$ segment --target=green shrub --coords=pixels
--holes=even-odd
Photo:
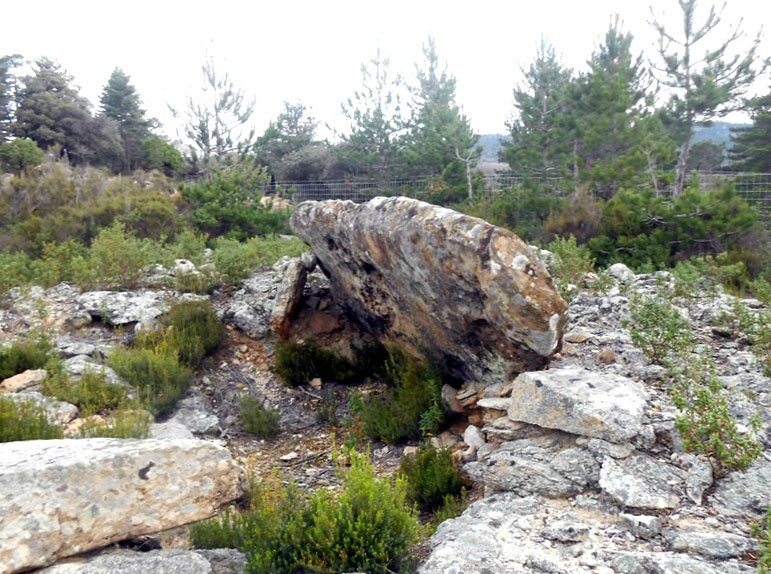
[[[557,238],[547,245],[547,249],[553,253],[554,257],[550,266],[555,283],[562,297],[569,302],[576,296],[576,288],[580,287],[583,274],[594,271],[594,264],[590,251],[587,247],[577,245],[575,237],[571,236],[567,238]]]
[[[435,512],[430,524],[430,531],[433,532],[442,522],[459,516],[465,511],[468,506],[467,490],[463,487],[459,495],[449,495],[445,496],[441,505]]]
[[[18,174],[27,169],[40,165],[43,159],[44,153],[33,140],[25,138],[18,138],[8,142],[0,143],[0,166],[9,172]]]
[[[259,438],[269,438],[276,435],[279,431],[280,413],[275,409],[264,406],[261,401],[253,397],[248,396],[244,396],[238,399],[238,404],[243,430],[247,432],[255,435]]]
[[[276,347],[274,369],[277,375],[289,386],[298,386],[307,383],[314,378],[318,377],[324,380],[345,383],[351,382],[357,375],[357,368],[351,363],[330,350],[322,348],[312,339],[300,342],[286,341],[279,342]]]
[[[343,491],[336,497],[324,489],[307,494],[293,484],[283,485],[279,476],[268,477],[253,488],[247,508],[243,511],[231,509],[218,518],[191,527],[192,540],[196,547],[235,547],[247,553],[249,573],[258,574],[292,574],[298,572],[400,572],[409,564],[408,552],[412,544],[417,541],[418,521],[407,505],[405,481],[399,477],[393,485],[386,479],[377,479],[367,458],[354,452],[351,456],[351,466],[342,478]]]
[[[300,239],[293,238],[267,237],[265,238],[253,238],[243,243],[234,239],[220,238],[215,241],[214,246],[213,262],[224,284],[235,284],[244,279],[261,267],[272,265],[283,256],[297,257],[308,248]]]
[[[44,394],[75,405],[79,408],[81,416],[88,416],[112,410],[128,403],[128,397],[126,389],[119,385],[107,382],[105,372],[86,371],[78,381],[72,382],[67,375],[61,372],[57,373],[50,373],[42,385]]]
[[[135,388],[139,401],[156,415],[161,415],[170,411],[188,388],[194,376],[190,368],[180,363],[176,349],[167,345],[161,344],[153,348],[116,349],[108,358],[108,365],[128,383]]]
[[[693,338],[688,321],[665,297],[647,297],[634,293],[629,300],[630,319],[625,322],[625,327],[629,329],[632,340],[653,363],[664,364],[667,360],[678,356],[693,347]]]
[[[175,303],[161,318],[161,323],[169,328],[168,336],[170,340],[170,344],[178,350],[179,359],[184,363],[193,367],[199,365],[205,357],[220,347],[226,337],[226,331],[216,314],[210,301],[206,300],[199,301],[186,301]]]
[[[50,422],[45,408],[32,401],[17,402],[0,394],[0,442],[5,442],[29,440],[63,438],[62,429],[57,425]]]
[[[159,170],[169,177],[176,177],[182,173],[184,166],[184,160],[181,153],[172,145],[162,138],[157,136],[151,136],[143,141],[142,146],[145,157],[144,163],[146,169],[153,170]]]
[[[675,405],[681,413],[676,420],[676,427],[683,441],[685,450],[698,452],[713,459],[717,468],[717,473],[721,474],[726,470],[744,470],[762,454],[763,446],[752,438],[739,432],[735,420],[730,412],[728,399],[714,371],[715,367],[708,358],[683,363],[670,369],[674,382],[671,394]]]
[[[396,443],[435,432],[442,419],[441,402],[441,377],[436,369],[402,352],[394,351],[390,355],[387,380],[392,386],[379,396],[369,396],[353,395],[350,407],[358,417],[364,432],[372,438],[391,443]]]
[[[761,521],[755,522],[751,524],[751,529],[752,533],[759,541],[759,546],[757,568],[757,574],[771,574],[771,506],[769,506],[766,511],[764,516]]]
[[[149,436],[150,425],[152,421],[152,416],[144,410],[124,407],[113,412],[105,423],[87,420],[79,429],[77,438],[94,438],[98,437],[109,438],[128,438],[143,439]]]
[[[34,278],[31,261],[28,255],[22,252],[10,252],[0,251],[0,296],[15,287],[27,286],[33,283]]]
[[[136,288],[142,275],[144,266],[150,262],[151,244],[136,238],[127,231],[124,224],[116,223],[111,226],[100,231],[91,246],[89,254],[89,266],[92,271],[94,282],[102,287],[125,288]]]
[[[4,379],[23,372],[30,369],[39,369],[44,368],[50,357],[51,346],[47,339],[41,336],[33,336],[26,339],[17,341],[8,347],[4,348],[0,348],[0,380]]]
[[[446,497],[454,497],[460,494],[463,487],[463,481],[449,449],[436,449],[428,443],[424,443],[415,455],[404,457],[401,462],[400,471],[406,479],[408,499],[417,505],[422,511],[429,512],[435,511],[444,505]]]

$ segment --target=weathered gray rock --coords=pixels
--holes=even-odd
[[[54,346],[59,353],[65,357],[72,357],[80,355],[87,356],[93,355],[97,350],[96,345],[85,341],[74,339],[68,336],[59,336],[54,342]]]
[[[685,471],[641,453],[637,453],[620,461],[608,457],[603,461],[599,482],[600,488],[624,507],[655,509],[677,508],[684,494]]]
[[[278,288],[271,313],[270,325],[272,330],[279,338],[284,339],[288,337],[291,325],[291,320],[301,301],[308,272],[313,270],[306,266],[302,259],[298,257],[292,260],[287,266],[283,280]]]
[[[661,534],[662,528],[662,524],[661,519],[655,516],[641,515],[637,515],[622,513],[619,516],[622,521],[631,531],[636,537],[644,539],[650,539]]]
[[[584,449],[573,448],[558,433],[543,437],[505,442],[482,461],[469,463],[463,466],[465,472],[474,480],[484,484],[488,490],[513,492],[522,495],[539,494],[552,497],[562,497],[579,493],[596,484],[599,478],[599,465],[592,455]]]
[[[520,374],[513,385],[511,402],[507,413],[511,419],[584,436],[597,438],[617,443],[626,443],[642,431],[642,419],[646,402],[645,392],[641,385],[627,378],[615,375],[605,375],[578,368],[569,367]]]
[[[563,543],[573,543],[587,540],[591,527],[574,517],[570,519],[559,519],[551,521],[541,533],[541,536],[545,539]]]
[[[630,269],[623,263],[615,263],[607,268],[606,272],[612,277],[622,283],[631,283],[635,278],[634,272]]]
[[[106,321],[113,325],[123,325],[131,323],[146,322],[153,320],[168,309],[167,295],[159,291],[129,292],[95,291],[81,294],[75,299],[80,309],[89,313],[92,317]]]
[[[159,532],[212,516],[223,505],[239,497],[243,491],[243,474],[226,449],[198,440],[178,441],[99,439],[14,442],[0,444],[0,507],[4,509],[0,517],[0,563],[10,572],[48,565],[58,559],[105,546],[122,539]]]
[[[136,552],[128,550],[114,550],[94,556],[71,559],[65,562],[40,570],[39,574],[244,574],[246,559],[242,553],[231,549],[194,551],[184,550],[155,550],[147,552]]]
[[[192,433],[204,435],[211,434],[217,434],[220,429],[220,422],[217,416],[212,412],[205,399],[198,393],[192,393],[177,403],[174,413],[167,422],[179,424],[189,429]]]
[[[5,395],[6,397],[18,403],[32,403],[45,409],[47,415],[47,419],[53,424],[65,425],[75,419],[79,413],[78,406],[46,396],[37,391],[24,391]]]
[[[735,563],[722,563],[715,565],[703,560],[686,555],[667,552],[620,552],[612,559],[612,566],[616,574],[754,574],[754,568]]]
[[[477,449],[485,444],[485,438],[479,428],[473,425],[469,425],[464,431],[463,436],[464,441],[466,445],[473,447]]]
[[[539,365],[559,349],[567,317],[567,307],[555,289],[547,270],[536,254],[512,233],[469,216],[404,197],[377,198],[360,205],[347,201],[304,202],[295,209],[290,222],[296,234],[309,244],[330,280],[332,295],[370,331],[382,336],[395,338],[418,353],[425,353],[434,363],[445,365],[450,374],[464,380],[476,380],[491,384],[505,378],[511,371],[521,372]]]
[[[755,547],[755,541],[746,537],[723,532],[690,528],[692,529],[671,529],[664,531],[664,536],[667,540],[672,551],[691,554],[696,554],[712,560],[725,560],[731,558],[740,558]]]
[[[697,505],[701,505],[704,492],[713,484],[713,469],[711,463],[706,459],[702,457],[695,457],[687,472],[686,481],[686,493],[691,500]]]
[[[63,367],[66,373],[75,379],[79,379],[84,374],[88,372],[95,373],[103,373],[107,382],[111,384],[124,385],[122,381],[112,368],[97,362],[85,355],[77,355],[66,359],[63,363]]]
[[[194,439],[195,437],[189,428],[178,422],[167,422],[161,423],[154,423],[150,425],[149,434],[149,438],[156,439],[170,440],[189,439]]]
[[[709,498],[710,504],[714,506],[719,513],[733,517],[743,517],[750,516],[759,519],[771,504],[771,461],[762,458],[757,461],[747,470],[743,472],[734,472],[719,482],[715,491]]]

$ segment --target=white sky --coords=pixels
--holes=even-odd
[[[656,37],[649,25],[650,7],[674,28],[680,24],[677,0],[536,0],[530,1],[436,0],[337,0],[252,2],[225,0],[213,2],[165,0],[101,1],[72,0],[5,2],[0,13],[0,54],[20,53],[30,61],[44,55],[60,63],[95,106],[112,70],[118,66],[131,76],[149,114],[164,123],[164,132],[173,138],[177,131],[166,104],[182,107],[188,95],[195,93],[201,81],[200,67],[207,52],[214,56],[219,70],[228,72],[238,87],[256,99],[255,127],[259,134],[282,109],[283,100],[304,102],[316,118],[345,131],[339,105],[361,85],[360,65],[374,56],[378,46],[391,61],[391,70],[410,80],[427,36],[434,35],[439,55],[457,79],[457,99],[478,133],[504,133],[504,123],[513,113],[512,89],[522,80],[521,68],[529,66],[541,36],[553,44],[566,66],[581,68],[606,31],[612,15],[619,13],[625,28],[635,35],[633,50],[653,57]],[[728,0],[723,25],[744,21],[743,29],[753,38],[763,24],[771,24],[771,2],[764,0]],[[771,41],[766,33],[759,55],[771,56]],[[771,84],[771,72],[758,84],[756,92],[765,92]]]

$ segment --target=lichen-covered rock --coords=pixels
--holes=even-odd
[[[79,309],[86,312],[94,318],[100,319],[114,325],[123,325],[131,323],[145,322],[154,319],[167,310],[168,306],[167,295],[160,291],[128,292],[95,291],[81,294],[76,299]]]
[[[123,539],[155,533],[213,516],[220,507],[242,495],[244,482],[242,473],[225,448],[198,440],[149,440],[85,439],[14,442],[0,444],[0,549],[0,562],[8,573],[49,565],[60,558],[103,547]]]
[[[290,220],[294,232],[309,244],[329,278],[333,295],[372,333],[392,338],[424,355],[459,379],[495,383],[514,372],[522,372],[539,366],[559,349],[567,318],[567,306],[555,289],[548,271],[536,254],[513,233],[460,213],[405,197],[377,198],[363,204],[336,200],[300,203]]]
[[[656,509],[677,508],[684,495],[686,472],[680,469],[642,453],[637,453],[620,461],[607,456],[602,465],[599,482],[600,488],[625,507],[637,508]]]
[[[40,570],[38,574],[243,574],[246,562],[245,556],[236,550],[230,549],[200,551],[180,550],[155,550],[147,552],[138,552],[127,550],[118,550],[93,556],[78,558]]]
[[[291,325],[291,319],[301,300],[308,272],[313,270],[316,265],[316,258],[309,253],[306,257],[299,257],[294,259],[287,265],[283,280],[278,287],[271,315],[271,329],[279,338],[284,339],[288,337]]]
[[[607,375],[572,367],[520,374],[514,382],[508,414],[510,419],[616,443],[626,443],[642,431],[642,420],[646,403],[645,393],[642,385],[627,378],[615,375]]]
[[[750,516],[759,519],[771,504],[771,460],[761,458],[745,471],[741,472],[734,472],[718,483],[717,487],[709,499],[710,504],[714,506],[719,513],[727,516],[736,517]]]

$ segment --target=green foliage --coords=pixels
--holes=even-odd
[[[30,369],[40,369],[45,367],[50,357],[51,350],[51,346],[48,340],[41,336],[34,335],[25,339],[17,341],[12,344],[8,347],[0,348],[0,380],[4,379],[23,372]]]
[[[139,409],[127,407],[123,407],[114,411],[105,422],[98,422],[92,419],[86,420],[79,429],[77,438],[94,438],[98,437],[109,438],[128,438],[143,439],[148,437],[153,417],[146,411]]]
[[[108,356],[108,365],[136,390],[139,401],[157,415],[162,415],[172,410],[177,401],[188,388],[193,378],[193,372],[179,361],[177,349],[162,341],[152,348],[117,349]]]
[[[184,160],[182,154],[171,144],[161,137],[155,136],[151,136],[142,141],[142,146],[144,154],[144,167],[149,170],[159,170],[168,177],[176,177],[180,175],[184,168]]]
[[[234,546],[248,554],[248,572],[256,574],[291,574],[297,572],[318,572],[329,573],[358,571],[375,572],[399,572],[408,564],[408,549],[417,540],[418,522],[406,503],[406,485],[403,479],[398,479],[392,484],[386,479],[377,479],[367,457],[351,452],[351,468],[342,476],[343,490],[336,498],[326,491],[319,490],[307,495],[294,484],[283,486],[279,477],[268,477],[253,488],[247,508],[242,512],[231,509],[218,518],[195,525],[190,529],[195,547],[221,547]]]
[[[138,239],[126,231],[125,225],[121,223],[116,223],[111,226],[100,231],[92,243],[89,255],[89,265],[92,271],[94,280],[103,287],[124,288],[134,288],[138,285],[144,266],[149,262],[151,245],[147,242]]]
[[[756,440],[739,432],[735,420],[730,412],[729,401],[714,371],[714,365],[707,359],[702,359],[671,366],[669,370],[673,378],[672,398],[675,405],[681,412],[675,423],[686,450],[699,452],[713,459],[717,466],[718,474],[733,470],[744,470],[763,453],[763,446]]]
[[[135,87],[130,82],[130,77],[120,69],[115,68],[103,90],[100,100],[103,115],[116,122],[122,146],[122,159],[113,166],[127,173],[141,166],[144,162],[144,151],[142,141],[150,135],[150,128],[153,123],[145,118],[145,112],[141,107],[141,101]]]
[[[280,413],[275,409],[263,405],[262,401],[250,396],[244,396],[238,399],[238,404],[243,430],[249,433],[253,434],[262,439],[269,438],[276,435],[279,431]]]
[[[288,386],[297,386],[308,383],[311,379],[319,377],[323,380],[345,383],[351,382],[358,374],[354,365],[334,352],[320,347],[313,339],[300,342],[286,341],[277,343],[275,354],[275,372]]]
[[[33,401],[27,401],[17,402],[0,394],[0,443],[14,441],[63,438],[62,429],[58,426],[50,422],[45,408],[38,405]]]
[[[693,348],[694,343],[689,323],[679,310],[670,303],[668,299],[662,296],[652,297],[647,297],[634,293],[629,300],[629,320],[625,322],[625,327],[630,330],[632,340],[652,362],[663,364],[669,359],[680,356]]]
[[[460,495],[449,495],[445,496],[441,506],[435,512],[430,524],[433,532],[442,522],[460,516],[468,506],[468,499],[466,489],[462,487]]]
[[[721,314],[720,323],[735,335],[745,337],[753,353],[761,360],[766,376],[771,375],[771,308],[766,308],[753,313],[738,299],[734,299],[731,308]]]
[[[365,433],[373,439],[394,443],[420,437],[422,432],[435,432],[443,418],[441,410],[441,391],[442,383],[440,375],[436,369],[402,352],[392,351],[387,366],[387,381],[392,385],[384,393],[377,395],[355,397],[350,405],[357,416]]]
[[[212,237],[224,236],[245,241],[249,237],[291,233],[288,223],[289,211],[274,210],[259,204],[260,191],[268,182],[264,169],[241,164],[229,168],[214,170],[209,178],[182,185],[180,191],[191,207],[190,221],[200,231]]]
[[[732,161],[732,168],[742,171],[767,173],[771,172],[771,92],[761,97],[755,98],[749,101],[749,109],[753,122],[752,126],[736,129],[732,134],[733,145],[729,152],[729,156]]]
[[[235,284],[244,279],[261,267],[273,264],[283,256],[297,257],[308,249],[303,242],[296,238],[266,237],[264,238],[253,238],[243,243],[237,241],[233,239],[219,238],[214,244],[213,262],[223,281],[228,284]]]
[[[766,511],[764,516],[761,521],[755,522],[751,524],[751,529],[752,535],[756,537],[759,541],[759,547],[757,569],[757,574],[771,574],[771,506],[769,506]]]
[[[85,371],[78,381],[73,382],[62,372],[50,372],[43,384],[43,394],[75,405],[79,408],[80,414],[83,417],[105,412],[126,405],[129,401],[126,389],[120,385],[107,382],[104,372]]]
[[[730,184],[721,189],[703,192],[692,188],[669,202],[649,191],[622,190],[604,205],[600,234],[587,242],[599,266],[606,266],[620,261],[635,269],[650,267],[659,269],[671,267],[677,261],[696,256],[715,255],[722,252],[733,250],[740,254],[742,249],[763,250],[762,244],[758,244],[756,235],[760,227],[757,213],[745,201],[738,197]]]
[[[558,238],[547,245],[546,249],[553,253],[554,257],[550,264],[550,268],[556,285],[562,297],[569,302],[575,297],[577,287],[580,287],[584,274],[594,270],[594,264],[590,251],[587,247],[577,245],[575,237],[571,236],[567,239]]]
[[[192,367],[199,365],[206,356],[210,354],[222,344],[226,337],[226,331],[216,314],[210,300],[200,301],[183,301],[175,303],[161,318],[161,323],[169,328],[166,335],[170,345],[177,349],[180,361]]]
[[[443,506],[447,496],[455,497],[460,494],[464,484],[459,471],[450,451],[446,449],[436,449],[428,443],[424,443],[416,454],[402,459],[400,470],[407,482],[407,497],[423,511],[428,512],[434,512]]]
[[[19,174],[25,170],[40,165],[43,159],[43,152],[34,141],[24,138],[20,138],[4,143],[0,143],[0,168],[12,173]]]

